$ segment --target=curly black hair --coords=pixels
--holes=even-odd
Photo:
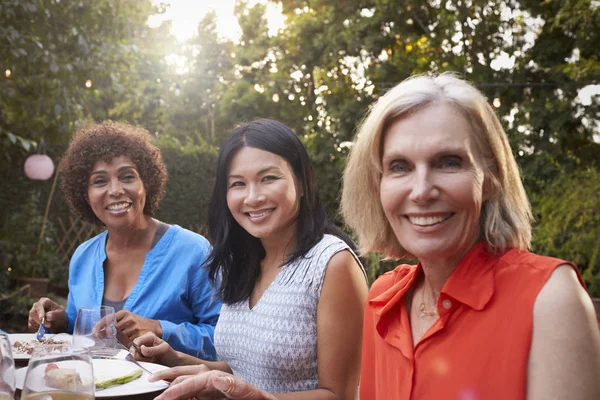
[[[106,121],[100,123],[87,126],[79,130],[72,138],[60,164],[61,181],[60,185],[64,197],[70,205],[73,211],[86,221],[98,225],[104,225],[96,216],[87,201],[87,195],[88,181],[93,167],[97,161],[110,162],[116,157],[125,156],[131,159],[139,173],[146,192],[145,215],[153,216],[159,205],[160,200],[164,197],[166,184],[168,176],[166,166],[163,161],[161,151],[151,143],[151,135],[147,130],[124,123]]]

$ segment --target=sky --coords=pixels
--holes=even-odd
[[[214,10],[218,19],[217,31],[225,37],[234,40],[238,39],[241,34],[241,30],[237,21],[233,14],[235,0],[161,0],[166,3],[170,5],[166,12],[162,14],[150,17],[147,23],[151,26],[159,26],[163,21],[172,20],[172,27],[171,32],[180,42],[190,38],[195,34],[198,23],[209,10]],[[252,0],[248,3],[252,6],[257,3],[267,4],[267,16],[270,34],[274,35],[279,28],[283,27],[284,19],[281,13],[281,8],[263,0]],[[160,0],[153,0],[154,4],[162,3]]]

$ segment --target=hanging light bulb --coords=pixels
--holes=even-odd
[[[54,164],[51,158],[44,154],[35,154],[28,157],[25,162],[24,169],[26,174],[30,179],[35,180],[45,180],[49,179],[52,175],[54,171]]]
[[[500,97],[495,97],[493,100],[492,104],[494,108],[499,108],[501,105],[501,101]]]
[[[12,72],[10,69],[6,69],[5,74],[6,77],[9,78],[11,76]]]
[[[280,99],[279,95],[278,93],[274,93],[272,96],[272,100],[274,103],[278,103]]]
[[[92,86],[92,80],[88,79],[87,81],[86,79],[85,86],[87,88],[91,88]]]

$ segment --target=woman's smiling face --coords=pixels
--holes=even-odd
[[[270,152],[251,147],[243,147],[233,156],[229,166],[228,177],[227,204],[232,215],[239,225],[251,235],[262,240],[289,240],[294,236],[299,209],[299,199],[296,178],[288,162],[280,156]]]
[[[117,229],[136,228],[144,219],[144,209],[146,201],[146,191],[142,180],[135,166],[129,157],[121,156],[114,158],[111,162],[97,161],[94,165],[88,181],[87,198],[94,213],[108,228]]]
[[[483,191],[484,171],[481,155],[475,143],[473,128],[463,116],[450,105],[442,103],[430,106],[391,124],[384,134],[382,153],[382,177],[380,187],[380,200],[386,216],[399,242],[406,251],[421,260],[436,259],[460,260],[464,254],[478,239],[481,209],[485,196]]]

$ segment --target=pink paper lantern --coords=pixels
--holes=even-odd
[[[30,179],[37,180],[46,180],[50,178],[53,174],[54,170],[54,165],[52,160],[49,156],[42,154],[36,154],[28,157],[25,162],[24,169],[26,174]]]

